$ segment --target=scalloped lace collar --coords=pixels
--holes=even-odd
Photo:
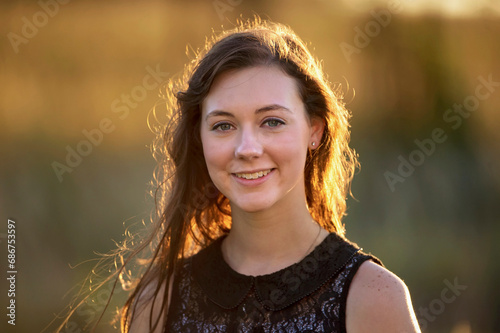
[[[330,233],[312,252],[299,262],[271,274],[256,276],[243,275],[233,270],[224,260],[221,249],[221,243],[225,236],[221,237],[192,257],[193,263],[193,275],[195,280],[201,287],[211,301],[225,309],[232,309],[240,305],[252,289],[256,291],[257,298],[264,308],[273,311],[277,311],[285,308],[318,290],[322,285],[338,274],[360,249],[357,245],[346,240],[335,233]]]

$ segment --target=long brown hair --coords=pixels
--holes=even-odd
[[[168,293],[168,285],[182,259],[205,247],[221,235],[229,232],[231,211],[227,198],[219,192],[210,179],[205,162],[200,135],[201,105],[216,77],[225,71],[261,65],[275,65],[296,80],[301,98],[309,116],[323,119],[325,127],[322,139],[317,148],[308,154],[305,169],[305,179],[307,204],[312,217],[325,229],[343,236],[344,228],[341,220],[345,212],[350,183],[357,164],[356,154],[349,146],[349,113],[344,106],[339,85],[335,88],[331,86],[324,75],[319,62],[310,54],[305,45],[292,30],[283,25],[256,18],[245,22],[240,22],[236,28],[224,32],[207,41],[204,49],[186,67],[183,76],[170,82],[163,94],[169,111],[169,121],[153,148],[159,163],[155,178],[157,182],[156,197],[158,217],[149,236],[131,253],[126,262],[148,247],[152,249],[152,257],[124,307],[121,316],[122,330],[128,333],[135,314],[144,303],[137,301],[146,294],[152,295],[149,301],[158,302],[166,320]],[[160,316],[154,319],[152,306],[150,325],[153,330],[159,323]]]

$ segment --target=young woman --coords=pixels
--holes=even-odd
[[[289,29],[281,25],[256,19],[214,38],[189,66],[178,86],[170,86],[171,94],[166,96],[173,115],[156,152],[163,154],[159,187],[161,216],[151,236],[137,251],[153,246],[153,257],[123,309],[122,330],[129,332],[419,332],[406,285],[383,266],[378,259],[362,252],[357,246],[345,239],[341,220],[346,208],[346,198],[357,162],[355,152],[349,148],[348,114],[339,93],[330,87],[318,63],[310,54],[301,40]]]

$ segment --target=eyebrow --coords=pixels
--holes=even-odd
[[[278,110],[283,110],[288,112],[292,112],[291,110],[286,107],[283,106],[278,104],[272,104],[260,108],[255,111],[255,114],[258,114],[271,111]],[[224,116],[233,117],[234,119],[234,115],[232,113],[222,110],[213,110],[206,115],[205,120],[206,120],[211,117],[218,116]]]

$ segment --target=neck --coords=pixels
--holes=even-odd
[[[317,245],[327,236],[328,232],[320,227],[312,218],[305,204],[301,208],[285,211],[270,211],[253,213],[243,212],[232,208],[232,229],[222,245],[222,249],[226,262],[236,271],[242,274],[255,276],[272,273],[300,261]]]

